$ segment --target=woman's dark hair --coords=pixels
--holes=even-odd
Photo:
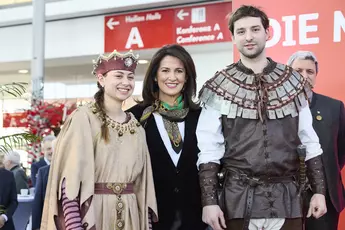
[[[188,52],[181,46],[176,44],[164,46],[160,49],[154,54],[152,59],[146,72],[145,78],[143,84],[143,89],[142,93],[143,101],[139,102],[144,106],[148,106],[153,104],[158,98],[159,87],[155,80],[161,62],[164,57],[168,56],[172,56],[178,58],[183,63],[186,73],[186,81],[184,87],[182,91],[184,102],[186,108],[194,109],[198,109],[198,104],[192,101],[196,94],[196,72],[194,62],[192,58]]]
[[[102,122],[101,131],[101,137],[107,144],[109,140],[109,131],[106,120],[106,115],[104,103],[104,87],[101,86],[99,82],[97,82],[97,85],[99,90],[95,93],[94,97],[97,108],[99,113],[100,113],[100,117]]]
[[[231,30],[232,35],[234,35],[234,23],[239,20],[246,17],[256,17],[260,18],[264,29],[267,30],[269,27],[269,21],[268,17],[265,12],[256,7],[248,5],[242,5],[242,6],[232,13],[229,19],[229,24],[228,22],[229,28],[230,32]]]

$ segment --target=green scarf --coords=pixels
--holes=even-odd
[[[161,102],[161,105],[167,110],[182,110],[184,106],[184,103],[182,95],[180,96],[179,96],[176,100],[175,104],[172,106],[171,107],[168,103],[164,102]]]
[[[151,113],[158,112],[162,116],[163,120],[164,126],[167,132],[172,145],[172,147],[177,154],[182,150],[183,145],[183,141],[178,126],[178,122],[183,122],[189,111],[189,109],[184,107],[184,103],[182,95],[176,99],[175,105],[171,106],[164,102],[157,100],[155,102],[152,106],[147,107],[144,111],[140,120],[144,127],[148,118],[153,114]]]

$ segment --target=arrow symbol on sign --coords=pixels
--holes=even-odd
[[[115,29],[114,28],[114,26],[116,26],[120,24],[120,22],[118,21],[112,21],[115,19],[111,18],[110,18],[107,23],[107,27],[111,30]]]
[[[178,12],[177,16],[180,20],[184,20],[185,15],[186,16],[189,16],[189,13],[188,12],[184,12],[184,10],[182,9]]]

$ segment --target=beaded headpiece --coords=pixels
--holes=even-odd
[[[93,69],[92,74],[96,76],[99,74],[103,75],[112,70],[123,70],[130,71],[134,73],[137,66],[139,55],[134,55],[131,49],[128,53],[121,54],[115,50],[107,56],[105,55],[101,55],[97,58],[98,59],[93,61]]]

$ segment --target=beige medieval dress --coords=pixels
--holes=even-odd
[[[144,130],[131,113],[128,122],[121,124],[107,118],[109,130],[109,143],[105,143],[101,136],[101,121],[95,105],[91,103],[80,107],[69,116],[58,137],[50,170],[41,225],[41,230],[55,230],[65,229],[63,225],[59,227],[59,220],[63,220],[63,215],[61,207],[61,189],[63,180],[65,184],[65,194],[69,200],[78,199],[81,210],[82,223],[85,230],[115,230],[119,229],[132,230],[149,230],[148,213],[150,208],[153,212],[153,216],[157,217],[157,211],[150,159],[146,143]],[[118,196],[114,194],[94,194],[94,183],[134,183],[134,193],[121,195],[120,198],[123,205],[123,210],[120,217],[117,212]],[[119,219],[124,222],[123,228],[119,228],[117,224]]]

